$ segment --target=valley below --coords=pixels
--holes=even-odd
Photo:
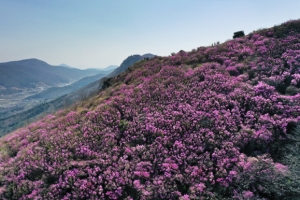
[[[46,87],[40,87],[36,89],[32,89],[24,90],[21,92],[8,95],[0,95],[0,119],[2,119],[19,113],[32,108],[38,105],[47,101],[48,100],[41,100],[43,99],[37,100],[34,99],[30,100],[23,100],[26,98],[32,95],[38,94],[39,93],[47,89]]]
[[[78,101],[80,101],[95,93],[100,90],[105,80],[115,76],[127,70],[129,66],[144,59],[144,57],[152,58],[155,56],[151,54],[146,54],[144,55],[134,55],[130,56],[123,61],[120,66],[112,65],[104,69],[97,69],[96,74],[92,75],[86,76],[76,81],[72,80],[66,83],[60,83],[53,86],[46,85],[41,83],[34,88],[14,88],[18,92],[10,93],[8,94],[0,91],[0,137],[5,135],[46,115],[67,107]]]
[[[73,84],[75,82],[71,82],[69,83],[61,84],[57,87],[43,86],[42,85],[36,88],[23,89],[19,92],[10,94],[1,94],[0,92],[0,119],[3,119],[17,114],[33,108],[39,105],[50,101],[56,97],[50,98],[43,98],[41,95],[41,98],[31,98],[32,96],[40,94],[46,91],[51,88],[61,88],[66,87]]]

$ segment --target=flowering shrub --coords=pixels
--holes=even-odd
[[[291,199],[300,196],[294,176],[299,177],[289,159],[285,160],[282,151],[296,135],[292,133],[300,121],[300,93],[286,94],[286,88],[292,85],[298,88],[299,65],[292,55],[296,55],[300,42],[300,33],[279,39],[256,34],[250,37],[239,38],[218,46],[198,49],[191,52],[181,52],[165,58],[154,58],[147,62],[133,66],[130,72],[126,72],[111,80],[114,86],[100,92],[98,97],[101,101],[95,109],[90,109],[87,102],[82,103],[81,108],[67,113],[60,111],[9,135],[1,141],[0,168],[0,199],[164,199],[282,199],[287,198]]]

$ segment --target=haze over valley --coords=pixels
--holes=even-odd
[[[1,119],[21,112],[34,107],[35,106],[76,90],[89,83],[110,73],[113,68],[101,70],[99,69],[87,69],[83,70],[79,69],[62,66],[52,66],[43,61],[36,59],[27,59],[25,60],[8,62],[4,63],[0,63],[0,113]],[[47,96],[43,95],[48,89],[53,93],[47,92]],[[39,98],[35,98],[35,94],[39,96]],[[118,66],[112,66],[116,68]]]

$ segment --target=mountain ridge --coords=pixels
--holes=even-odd
[[[24,59],[26,60],[15,61],[0,63],[0,85],[2,89],[0,92],[6,94],[8,94],[22,90],[36,88],[40,86],[56,86],[60,84],[65,84],[79,79],[89,75],[93,75],[97,73],[97,71],[81,70],[73,68],[69,68],[57,66],[53,66],[43,61],[36,59]],[[16,91],[14,90],[19,89]]]

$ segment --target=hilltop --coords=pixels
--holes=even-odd
[[[138,62],[122,73],[112,78],[102,79],[103,87],[92,96],[68,109],[60,111],[0,139],[1,152],[0,157],[0,198],[5,199],[177,199],[183,200],[196,199],[299,199],[300,194],[299,187],[300,182],[299,163],[300,115],[300,19],[267,29],[257,31],[212,47],[200,47],[189,52],[181,51],[169,57],[156,57]]]

